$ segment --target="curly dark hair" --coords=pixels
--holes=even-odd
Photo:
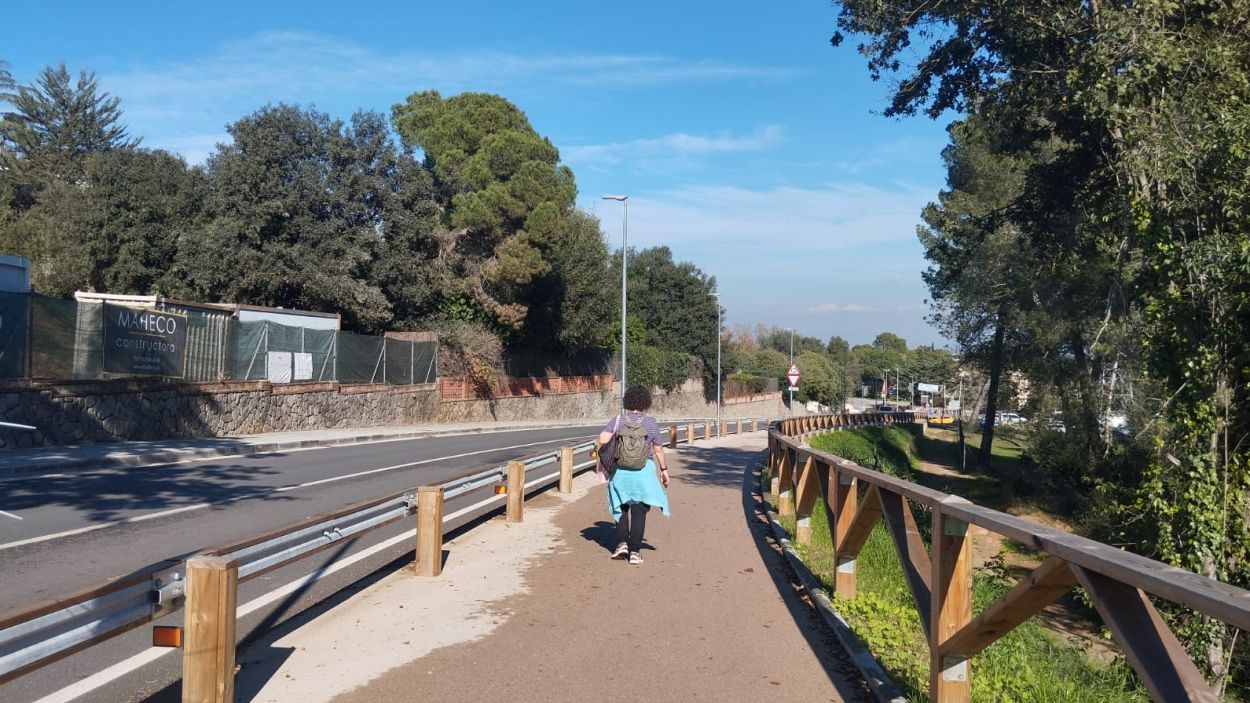
[[[637,411],[646,411],[652,406],[652,397],[650,391],[644,386],[639,385],[628,388],[625,393],[623,399],[623,405],[626,410]]]

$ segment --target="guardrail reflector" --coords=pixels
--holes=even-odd
[[[494,495],[503,495],[507,493],[507,485],[496,485],[494,488]]]
[[[152,646],[157,647],[181,648],[182,644],[182,628],[178,626],[154,626],[152,632]]]

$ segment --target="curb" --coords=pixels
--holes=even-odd
[[[29,466],[0,466],[0,478],[6,478],[69,470],[83,471],[92,469],[140,467],[229,456],[249,457],[298,449],[357,445],[392,440],[406,440],[455,435],[486,434],[508,431],[582,426],[584,421],[569,424],[541,423],[492,427],[462,428],[458,430],[423,429],[419,431],[388,433],[369,433],[321,440],[308,439],[238,445],[226,447],[211,447],[162,450],[139,454],[121,454],[113,456],[78,459],[72,458],[46,459]],[[232,439],[224,437],[215,439]]]
[[[900,691],[871,653],[858,638],[843,617],[835,610],[831,601],[817,579],[794,549],[774,510],[769,506],[765,511],[774,536],[780,544],[788,562],[801,581],[806,592],[827,626],[832,630],[880,703],[908,703],[909,699]]]

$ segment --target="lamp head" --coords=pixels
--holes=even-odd
[[[612,200],[624,202],[624,201],[628,200],[628,195],[616,194],[609,194],[604,196],[603,194],[602,199],[607,200]]]

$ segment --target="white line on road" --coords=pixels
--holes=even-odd
[[[242,618],[315,582],[349,567],[378,553],[412,540],[411,532],[404,532],[334,563],[323,570],[312,573],[238,606],[236,618]],[[176,650],[161,648],[151,648],[143,651],[43,698],[34,703],[69,703],[168,654],[172,654]],[[493,496],[443,518],[445,524],[460,515],[494,501],[504,501],[504,496]],[[589,466],[592,461],[575,467],[577,469]]]
[[[308,447],[298,447],[269,451],[244,451],[234,454],[210,456],[206,457],[202,456],[137,466],[111,466],[74,472],[72,475],[59,472],[55,473],[24,475],[0,478],[0,483],[22,482],[54,478],[66,478],[105,474],[119,474],[133,471],[137,469],[153,469],[171,467],[204,462],[218,462],[223,460],[260,457],[276,454],[287,454],[332,449],[353,448],[358,446],[399,442],[413,442],[428,439],[481,436],[538,431],[542,428],[528,427],[472,432],[450,431],[414,436],[389,437],[358,442],[352,441]],[[564,429],[578,429],[583,426],[571,425],[548,428],[553,430]]]
[[[34,537],[0,545],[0,551],[31,544],[54,540],[121,525],[140,522],[211,507],[295,490],[385,472],[443,461],[500,451],[518,449],[585,438],[583,436],[542,441],[474,451],[411,462],[298,484],[290,485],[212,503],[204,502],[168,510],[101,523],[48,535]]]
[[[0,510],[0,514],[17,520],[22,520],[24,519],[17,515],[4,510]]]

